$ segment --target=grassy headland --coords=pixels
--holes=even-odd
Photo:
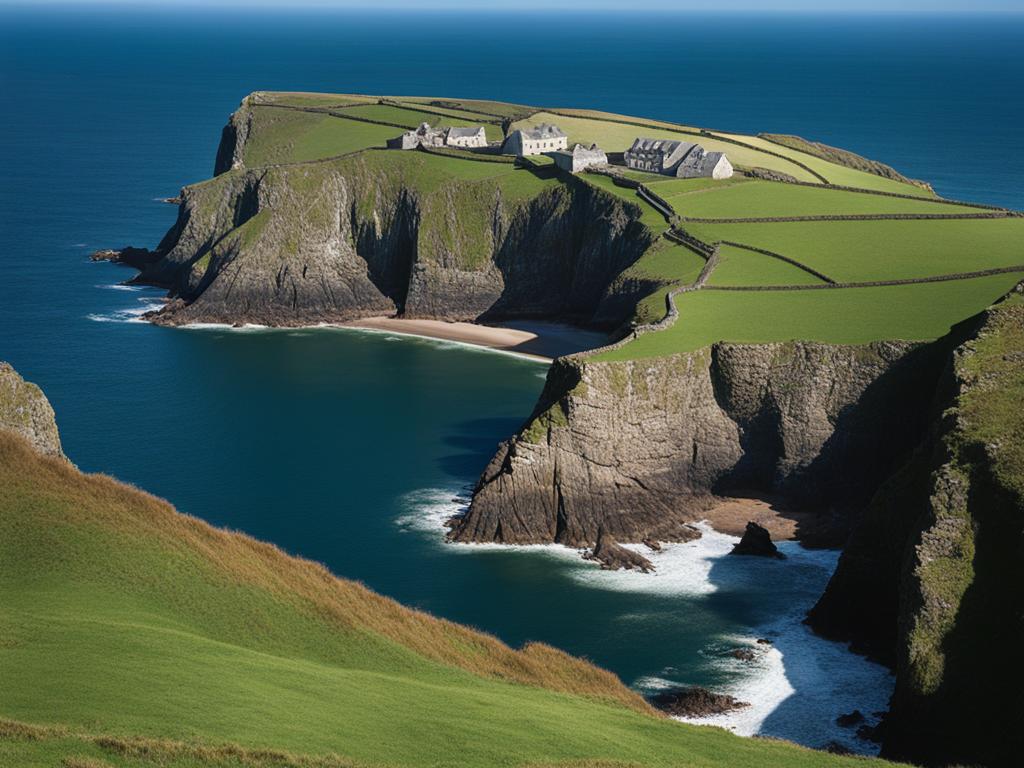
[[[606,286],[605,295],[637,327],[663,319],[668,309],[668,292],[690,291],[676,298],[680,320],[670,328],[626,345],[600,359],[673,354],[718,341],[751,342],[808,339],[845,343],[892,339],[932,339],[998,298],[1024,274],[1024,220],[1000,209],[943,200],[889,167],[840,150],[787,137],[744,136],[670,122],[582,109],[538,108],[497,102],[430,97],[257,93],[243,104],[245,135],[238,152],[244,169],[269,174],[301,197],[305,187],[317,217],[327,188],[315,181],[328,173],[375,175],[377,191],[353,203],[359,214],[373,220],[378,198],[397,183],[416,197],[420,216],[415,248],[421,260],[478,274],[491,268],[508,203],[527,205],[555,187],[586,185],[635,211],[652,244]],[[569,133],[569,142],[597,143],[608,152],[623,152],[638,134],[691,141],[726,153],[741,172],[730,180],[678,179],[627,170],[621,174],[629,184],[591,173],[570,179],[547,165],[509,162],[512,158],[448,149],[435,153],[382,151],[387,139],[424,121],[437,125],[484,125],[489,141],[498,142],[505,131],[543,121],[556,123]],[[250,251],[265,232],[280,235],[281,224],[266,228],[259,217],[236,230],[212,233],[213,252]],[[209,252],[195,261],[194,280],[198,281],[212,260]],[[296,236],[285,240],[285,257],[303,248]],[[658,206],[633,187],[637,181],[664,203]],[[203,205],[224,207],[217,193],[207,193]],[[766,173],[798,182],[760,178]]]

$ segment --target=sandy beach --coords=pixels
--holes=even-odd
[[[524,321],[492,326],[466,322],[452,322],[428,319],[411,319],[376,316],[353,321],[343,324],[349,327],[392,332],[398,334],[445,340],[513,352],[549,362],[556,357],[596,347],[606,343],[606,336],[601,333],[577,328],[562,324],[538,321]]]
[[[746,497],[722,497],[704,514],[704,518],[713,529],[721,533],[741,537],[748,522],[754,522],[767,529],[774,541],[796,540],[809,547],[836,547],[841,545],[845,537],[846,529],[830,516],[792,508],[782,499],[759,495]]]

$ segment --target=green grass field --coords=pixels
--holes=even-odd
[[[682,133],[673,124],[588,110],[566,110],[569,116],[540,111],[512,127],[549,120],[566,130],[572,142],[597,142],[608,151],[625,150],[639,134],[701,142],[708,149],[725,151],[735,165],[771,168],[810,182],[819,180],[796,163],[805,165],[835,184],[912,195],[919,199],[748,179],[739,174],[728,180],[676,179],[629,170],[623,175],[644,182],[674,208],[687,232],[708,243],[733,242],[781,254],[840,283],[916,279],[1024,265],[1024,219],[877,220],[745,223],[693,222],[685,219],[771,218],[807,216],[977,213],[976,207],[932,201],[928,190],[841,165],[755,137],[731,135],[750,147]],[[850,291],[790,291],[765,295],[709,293],[680,296],[678,327],[659,335],[658,341],[645,337],[614,353],[618,356],[668,354],[715,340],[770,341],[783,337],[842,342],[936,336],[999,296],[1014,279],[1003,275],[986,280]],[[369,152],[357,155],[362,168],[397,174],[422,196],[443,190],[464,212],[456,229],[424,234],[450,246],[461,266],[475,270],[489,254],[469,243],[477,235],[485,242],[492,220],[478,202],[493,199],[496,185],[504,199],[525,202],[564,180],[504,164],[476,162],[459,156],[439,157],[417,152]],[[382,145],[401,129],[292,110],[256,106],[244,158],[248,166],[319,160]],[[350,114],[412,127],[422,121],[443,124],[412,108],[416,104],[448,114],[452,124],[476,124],[482,121],[466,109],[518,117],[533,111],[520,105],[429,97],[389,97],[408,106],[377,103],[377,97],[321,94],[261,94],[262,101],[293,105],[353,104]],[[632,318],[635,325],[653,322],[664,316],[666,291],[692,283],[705,264],[698,255],[659,237],[649,251],[618,277],[620,285],[639,280],[652,291],[639,301]],[[823,282],[810,272],[773,257],[724,244],[705,287],[802,286]],[[578,180],[641,210],[640,222],[658,237],[671,227],[665,215],[604,175],[581,174]],[[498,138],[498,126],[487,125],[488,138]]]
[[[708,285],[717,286],[768,286],[821,284],[825,282],[813,274],[787,262],[769,256],[733,246],[722,246],[719,250],[719,261],[708,279]]]
[[[763,343],[805,340],[842,344],[860,344],[882,339],[931,340],[945,334],[953,324],[984,309],[1024,278],[1023,272],[965,280],[868,288],[739,292],[703,290],[682,294],[675,299],[680,316],[670,328],[655,333],[645,334],[621,348],[596,355],[593,359],[603,361],[655,357],[690,351],[721,341],[744,343]]]
[[[475,766],[623,764],[649,766],[833,766],[870,764],[769,741],[738,738],[721,730],[688,726],[657,716],[610,674],[542,645],[516,652],[489,636],[409,610],[354,583],[336,579],[318,564],[291,558],[273,547],[178,514],[168,504],[103,476],[85,476],[64,461],[39,457],[20,437],[0,431],[0,763],[11,768],[46,765],[153,766],[261,765],[249,750],[275,750],[306,757],[271,764],[314,764],[314,758],[337,754],[342,759],[317,765]],[[10,721],[56,727],[39,731]],[[144,749],[134,739],[157,740]]]
[[[426,122],[435,127],[462,126],[484,126],[488,141],[499,141],[504,137],[500,126],[482,122],[481,118],[451,116],[445,117],[385,104],[373,104],[364,106],[357,106],[344,109],[341,114],[346,115],[350,114],[359,117],[393,123],[411,128],[415,128],[422,123]]]
[[[898,220],[737,224],[685,224],[686,231],[707,242],[729,241],[758,247],[790,257],[841,282],[906,279],[978,271],[984,269],[1024,265],[1024,217],[990,220]]]
[[[776,152],[799,161],[824,176],[831,184],[881,191],[897,192],[922,196],[934,196],[933,192],[915,185],[910,185],[863,171],[835,164],[821,158],[756,137],[739,134],[720,133],[722,136],[740,140],[747,144],[772,152]]]
[[[705,179],[679,179],[663,184],[652,185],[652,189],[671,203],[680,216],[698,218],[733,218],[912,213],[910,214],[942,214],[977,213],[979,209],[922,200],[915,200],[870,194],[751,180],[731,184]],[[704,182],[704,185],[695,185],[691,182]]]
[[[270,164],[312,161],[373,147],[384,147],[387,140],[401,133],[400,129],[334,117],[330,115],[268,107],[257,107],[252,110],[254,123],[244,149],[244,163],[251,168]]]

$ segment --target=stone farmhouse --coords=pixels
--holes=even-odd
[[[415,129],[407,131],[398,137],[387,141],[387,148],[409,150],[423,146],[432,147],[451,146],[467,148],[488,146],[484,126],[465,127],[433,128],[425,122]]]
[[[596,144],[592,144],[589,148],[577,142],[571,150],[560,150],[549,153],[556,165],[561,169],[571,173],[577,173],[588,167],[596,165],[606,165],[608,161],[607,155]]]
[[[487,146],[487,140],[484,126],[475,126],[471,127],[451,127],[447,129],[445,136],[445,144],[449,146],[473,148]]]
[[[567,149],[568,143],[567,135],[561,129],[554,125],[543,123],[533,127],[514,131],[506,138],[502,151],[506,154],[514,154],[518,156],[534,155]]]
[[[683,178],[704,178],[724,179],[733,176],[733,167],[723,152],[708,152],[699,144],[677,140],[657,139],[638,137],[624,154],[625,163],[629,168]]]

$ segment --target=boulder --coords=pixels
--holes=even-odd
[[[716,693],[699,686],[668,689],[653,695],[649,699],[653,706],[673,716],[699,718],[711,716],[750,706],[750,704],[739,700],[727,694]]]
[[[638,553],[624,547],[618,543],[612,535],[607,533],[602,530],[599,534],[596,544],[592,551],[585,554],[583,558],[599,562],[604,570],[637,569],[644,573],[655,571],[654,565],[647,559]]]
[[[773,542],[767,529],[752,521],[747,523],[744,534],[739,543],[736,544],[730,553],[732,555],[749,555],[785,559],[785,555],[779,551]]]

